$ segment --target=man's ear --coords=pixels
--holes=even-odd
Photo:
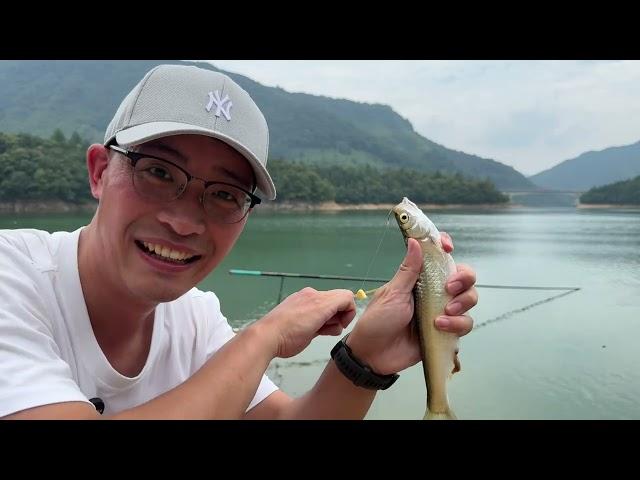
[[[103,175],[108,165],[109,157],[109,152],[107,148],[100,144],[93,144],[87,149],[86,160],[92,196],[99,200],[101,196],[104,184]]]

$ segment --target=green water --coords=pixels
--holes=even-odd
[[[640,419],[640,350],[637,345],[640,334],[640,211],[604,210],[592,211],[569,209],[516,209],[496,211],[427,212],[439,228],[450,233],[454,240],[456,262],[471,264],[477,272],[479,284],[526,285],[580,287],[579,291],[525,310],[517,310],[561,292],[479,289],[481,303],[471,312],[478,328],[461,340],[462,371],[452,378],[449,389],[450,402],[460,419]],[[338,213],[256,214],[251,218],[234,251],[199,287],[216,291],[231,325],[239,327],[265,314],[276,302],[280,287],[279,279],[229,275],[229,268],[288,272],[364,276],[370,266],[369,277],[391,278],[404,254],[404,244],[393,220],[387,229],[387,212],[342,212]],[[402,373],[396,385],[378,395],[367,419],[420,419],[424,413],[425,391],[420,364]],[[299,395],[313,385],[328,358],[335,337],[316,338],[307,350],[291,360],[274,360],[268,373],[288,394]],[[52,215],[44,216],[0,216],[0,228],[74,229],[86,222],[89,216]],[[361,282],[289,279],[284,282],[284,296],[307,285],[320,289],[347,288],[355,290],[362,286]]]

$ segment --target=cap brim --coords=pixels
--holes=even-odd
[[[134,126],[118,132],[115,136],[116,141],[120,146],[127,147],[147,142],[155,139],[173,135],[188,134],[196,134],[208,136],[223,141],[235,149],[244,156],[252,167],[256,175],[257,187],[270,201],[276,199],[276,190],[272,180],[265,167],[261,164],[256,155],[240,143],[229,137],[219,132],[203,128],[196,127],[192,125],[174,122],[154,122]]]

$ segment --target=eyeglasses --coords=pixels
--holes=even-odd
[[[203,182],[205,188],[200,198],[201,203],[208,216],[215,222],[229,224],[240,222],[254,206],[261,203],[261,199],[252,193],[234,185],[222,182],[207,181],[192,175],[181,167],[169,161],[147,154],[130,151],[111,144],[109,148],[127,157],[133,167],[132,180],[135,190],[142,196],[155,201],[164,202],[170,202],[179,198],[186,190],[189,183],[193,180],[199,180]]]

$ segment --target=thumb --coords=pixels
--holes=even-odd
[[[409,238],[407,244],[407,253],[397,272],[389,283],[391,285],[397,289],[404,292],[408,292],[412,290],[422,269],[422,251],[418,241],[412,238]]]

